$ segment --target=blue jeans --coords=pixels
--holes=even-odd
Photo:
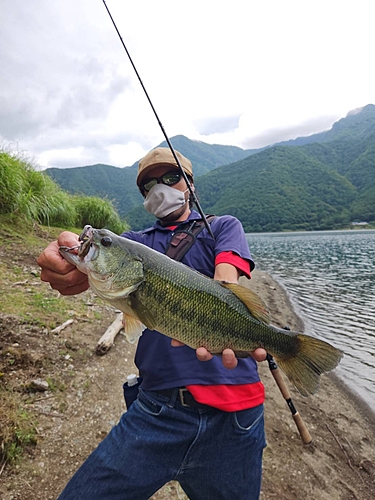
[[[146,500],[170,480],[178,480],[190,500],[258,500],[260,494],[262,467],[262,453],[265,446],[263,404],[252,409],[229,413],[212,408],[194,408],[182,406],[179,401],[178,390],[169,398],[141,389],[138,398],[107,436],[74,475],[60,496],[58,500]]]

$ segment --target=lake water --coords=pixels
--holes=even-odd
[[[344,351],[345,355],[335,373],[343,379],[350,388],[355,390],[375,411],[375,230],[352,230],[348,231],[334,231],[287,233],[248,234],[247,238],[257,268],[268,273],[286,289],[296,311],[305,323],[305,333],[325,340]]]

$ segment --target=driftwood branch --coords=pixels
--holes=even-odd
[[[111,348],[114,343],[115,339],[117,335],[123,327],[123,315],[121,312],[107,329],[99,341],[96,348],[96,353],[99,355],[104,355]]]
[[[60,333],[63,330],[68,326],[73,323],[73,319],[70,319],[65,322],[51,331],[51,333],[56,334]]]
[[[9,459],[5,458],[2,464],[0,471],[0,476],[1,476],[4,470],[8,460]]]
[[[20,281],[13,283],[13,286],[19,286],[28,284],[28,280],[27,279],[23,281]]]

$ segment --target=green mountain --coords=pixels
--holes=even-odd
[[[248,150],[244,150],[235,146],[212,145],[199,141],[193,141],[182,135],[177,135],[171,140],[172,146],[192,161],[194,172],[194,177],[196,178],[207,173],[212,170],[220,166],[230,164],[260,151],[260,149]],[[163,147],[169,147],[165,141],[159,145]]]
[[[240,218],[246,232],[291,230],[326,229],[349,223],[351,218],[349,207],[356,198],[356,189],[345,177],[312,156],[303,147],[293,148],[282,146],[277,146],[227,167],[222,167],[197,180],[197,190],[203,202],[202,207],[207,213],[223,214],[227,213]]]
[[[69,168],[68,169],[52,168],[45,170],[45,173],[58,183],[62,189],[74,194],[81,194],[100,197],[107,198],[113,202],[120,215],[123,215],[136,206],[142,203],[142,197],[135,187],[135,182],[137,171],[136,166],[125,168],[120,168],[112,166],[99,164],[89,166]]]
[[[231,214],[239,218],[248,232],[261,231],[329,229],[345,227],[352,221],[375,221],[375,106],[371,104],[352,112],[334,124],[330,130],[307,137],[285,142],[259,150],[245,150],[231,146],[210,145],[180,136],[171,139],[173,146],[193,162],[197,190],[202,206],[207,213]],[[105,165],[97,165],[67,169],[50,169],[46,170],[66,191],[106,196],[114,202],[119,211],[134,229],[144,228],[155,220],[141,206],[142,198],[135,187],[136,165],[122,169]]]
[[[207,212],[219,214],[228,213],[238,217],[242,222],[246,231],[264,231],[328,229],[344,227],[354,221],[375,221],[375,106],[369,105],[361,110],[349,113],[347,117],[334,124],[331,130],[314,136],[317,141],[306,145],[293,147],[277,145],[227,167],[221,167],[199,179],[196,184],[202,200],[202,206]]]
[[[82,194],[107,198],[113,202],[120,215],[124,216],[141,205],[143,200],[136,187],[137,163],[127,168],[121,168],[100,164],[66,169],[54,168],[45,169],[45,173],[53,179],[65,190],[74,194]],[[191,160],[193,164],[195,178],[225,164],[229,164],[246,157],[257,150],[246,150],[233,146],[211,145],[197,141],[193,141],[181,135],[172,138],[171,142],[174,148]],[[150,219],[146,211],[142,220]],[[159,145],[167,148],[166,141]]]

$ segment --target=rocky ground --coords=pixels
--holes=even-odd
[[[17,396],[20,407],[30,414],[36,434],[36,444],[28,446],[21,459],[15,462],[0,462],[0,500],[46,500],[55,499],[73,473],[117,421],[125,408],[122,393],[122,385],[127,375],[135,371],[133,363],[134,349],[121,333],[111,350],[104,356],[95,355],[96,344],[103,333],[116,316],[115,311],[99,302],[89,291],[80,296],[58,299],[66,302],[73,322],[58,334],[3,311],[0,315],[0,383],[8,392]],[[303,445],[288,408],[264,362],[260,367],[261,376],[266,388],[267,397],[265,414],[268,445],[264,455],[264,475],[261,499],[266,500],[299,500],[306,498],[317,500],[373,500],[375,496],[375,422],[373,414],[333,376],[324,376],[318,394],[306,399],[301,397],[291,388],[293,400],[314,439],[311,445]],[[301,322],[292,309],[285,291],[267,275],[256,271],[250,284],[264,299],[272,313],[273,322],[281,326],[288,325],[293,329],[302,328]],[[170,483],[152,497],[158,500],[186,498],[176,483]],[[55,297],[56,293],[34,276],[22,285],[26,290],[34,285],[42,295]],[[34,379],[48,384],[48,390],[39,390],[31,383]],[[83,304],[85,313],[74,314]]]

